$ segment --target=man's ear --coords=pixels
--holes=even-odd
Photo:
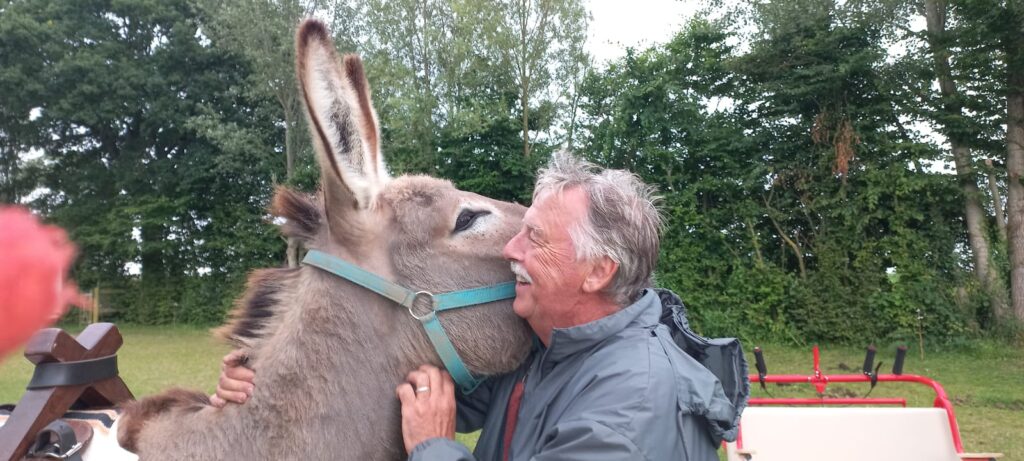
[[[594,262],[589,273],[583,283],[582,288],[585,293],[598,293],[603,291],[610,285],[613,278],[617,271],[619,264],[606,256],[602,256]]]

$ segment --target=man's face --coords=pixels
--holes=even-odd
[[[586,274],[587,264],[577,261],[575,250],[568,229],[585,218],[588,202],[585,193],[577,188],[565,190],[562,194],[541,195],[525,213],[522,229],[505,246],[503,255],[512,262],[513,268],[517,273],[516,296],[513,306],[516,314],[528,321],[533,329],[544,339],[553,327],[561,327],[566,313],[575,307]]]

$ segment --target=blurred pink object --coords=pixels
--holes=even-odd
[[[55,226],[42,224],[31,212],[19,206],[0,206],[0,358],[26,341],[36,331],[53,323],[65,312],[70,303],[83,307],[87,306],[87,299],[80,294],[74,282],[67,278],[67,273],[75,254],[75,248],[63,230]]]

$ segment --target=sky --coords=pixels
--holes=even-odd
[[[666,43],[675,32],[679,31],[684,23],[698,11],[702,4],[701,0],[590,0],[586,2],[592,16],[589,28],[586,48],[595,59],[595,63],[599,65],[624,55],[627,47],[643,49],[657,43]]]

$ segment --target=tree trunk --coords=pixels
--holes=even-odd
[[[796,258],[801,279],[806,280],[807,276],[803,250],[799,243],[794,239],[789,237],[778,222],[773,216],[779,213],[770,205],[770,196],[764,198],[764,204],[767,212],[767,216],[775,228],[777,233],[784,243],[790,247],[794,253]],[[783,252],[782,266],[785,266],[784,250]],[[751,228],[752,236],[754,230]],[[796,238],[800,238],[797,234]]]
[[[529,129],[528,124],[529,119],[528,96],[526,93],[527,89],[527,85],[523,84],[522,89],[521,101],[522,119],[523,143],[523,151],[524,157],[530,157]]]
[[[18,166],[19,158],[15,148],[8,149],[4,146],[0,146],[0,204],[11,204],[18,203],[20,198],[16,183],[18,172]]]
[[[967,227],[968,239],[974,261],[974,272],[990,301],[994,311],[998,315],[1005,311],[1007,304],[1005,288],[999,275],[990,261],[990,250],[985,228],[986,215],[980,200],[981,195],[973,169],[971,154],[969,149],[953,127],[945,126],[943,130],[950,143],[959,182],[964,198],[964,211]],[[949,65],[949,52],[944,43],[947,8],[945,1],[939,0],[925,0],[925,11],[929,43],[933,54],[936,72],[943,101],[944,111],[951,115],[958,116],[962,113],[961,104],[957,101],[958,93]]]
[[[423,22],[421,43],[422,49],[421,54],[424,77],[426,86],[427,94],[432,97],[433,93],[430,69],[431,54],[430,33],[430,25],[432,21],[430,9],[426,0],[423,0],[420,4],[422,9],[421,13],[423,18]]]
[[[165,237],[162,226],[150,222],[161,218],[144,216],[140,229],[141,242],[139,243],[141,268],[140,277],[140,304],[144,310],[134,312],[138,317],[131,320],[140,321],[161,322],[169,319],[160,317],[169,313],[158,311],[158,304],[151,301],[153,299],[158,299],[165,294],[161,289],[167,286],[167,268],[164,263],[162,245]]]
[[[295,155],[294,151],[293,138],[294,134],[293,120],[290,107],[283,107],[285,115],[285,143],[286,165],[286,180],[290,181],[293,177]]]
[[[579,102],[581,97],[581,93],[579,88],[580,82],[578,71],[574,71],[573,93],[572,94],[570,108],[570,117],[567,137],[566,148],[569,152],[573,152],[575,131],[579,106]],[[670,180],[668,183],[671,184]]]
[[[1001,242],[1005,243],[1007,241],[1006,226],[1006,219],[1004,211],[1004,207],[995,172],[993,167],[993,163],[991,159],[986,159],[986,165],[988,168],[987,174],[989,191],[992,197],[994,213],[995,213],[997,231]]]
[[[744,221],[750,234],[752,246],[755,252],[755,263],[757,268],[764,268],[765,264],[760,247],[759,240],[752,221],[748,216]]]
[[[530,74],[528,70],[530,66],[527,33],[528,21],[529,1],[523,1],[521,4],[520,17],[520,43],[521,63],[519,71],[520,73],[520,102],[522,114],[523,146],[524,157],[528,158],[530,155],[529,132],[529,84]]]
[[[285,144],[286,166],[286,182],[290,183],[294,176],[295,151],[293,139],[296,131],[294,126],[295,118],[292,112],[296,104],[294,95],[287,94],[283,94],[280,99],[285,119]],[[291,268],[298,267],[298,259],[299,245],[297,241],[294,237],[287,237],[286,258],[287,267]],[[290,89],[281,90],[287,92],[296,90]]]
[[[1007,99],[1007,139],[1008,201],[1007,205],[1008,217],[1008,244],[1010,252],[1011,276],[1011,296],[1014,315],[1018,321],[1024,321],[1024,184],[1020,181],[1024,172],[1024,74],[1011,71],[1009,81],[1010,90]]]

